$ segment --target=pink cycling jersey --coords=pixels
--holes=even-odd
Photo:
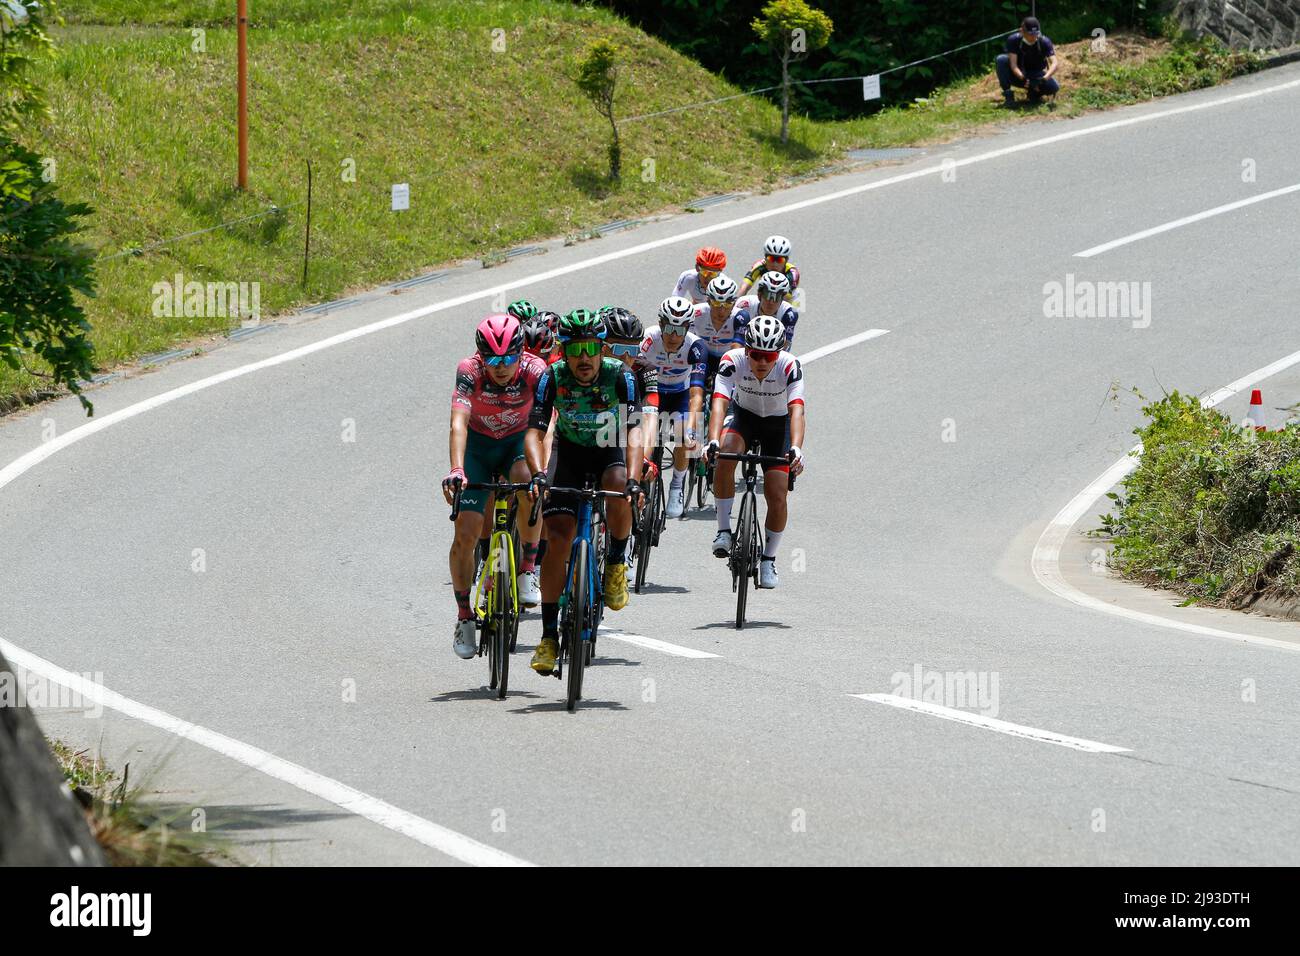
[[[521,355],[516,376],[511,383],[499,388],[489,377],[486,365],[477,353],[461,361],[457,368],[451,408],[461,407],[470,411],[469,428],[494,440],[519,433],[526,428],[533,403],[535,389],[547,366],[541,358],[525,352]]]

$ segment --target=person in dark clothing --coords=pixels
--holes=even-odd
[[[1020,29],[1007,38],[1005,52],[996,58],[996,71],[1006,106],[1013,106],[1015,102],[1012,86],[1026,89],[1029,103],[1037,103],[1043,96],[1058,93],[1060,85],[1053,75],[1059,65],[1051,39],[1042,34],[1038,18],[1026,17],[1022,22]]]

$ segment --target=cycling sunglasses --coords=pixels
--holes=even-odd
[[[709,269],[697,266],[697,272],[701,278],[708,279],[712,279],[720,275],[720,271],[718,270]]]
[[[606,344],[611,354],[616,357],[633,356],[639,355],[640,347],[638,343],[634,343],[628,344],[607,342]]]
[[[597,339],[574,341],[564,343],[564,353],[566,357],[595,356],[601,352],[602,342]]]
[[[504,355],[495,355],[483,358],[486,365],[495,367],[504,366],[510,366],[516,364],[520,358],[520,353],[513,353]]]
[[[753,360],[769,362],[774,362],[779,356],[779,351],[774,351],[760,350],[752,348],[746,348],[746,353],[749,358]]]
[[[765,256],[766,261],[769,265],[774,263],[780,266],[785,266],[788,261],[788,257],[784,256]]]
[[[722,300],[710,299],[709,303],[711,307],[716,308],[728,307],[729,308],[734,307],[734,302],[729,300]]]

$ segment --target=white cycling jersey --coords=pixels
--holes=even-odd
[[[733,307],[719,327],[715,327],[708,301],[695,305],[692,332],[703,341],[710,355],[720,357],[735,346],[738,334],[736,323],[737,310]]]
[[[657,368],[657,384],[659,395],[679,393],[690,387],[704,387],[707,349],[698,336],[688,330],[679,348],[670,352],[664,344],[660,327],[654,326],[648,330],[641,344],[640,353],[642,359]]]
[[[707,282],[702,289],[697,271],[693,268],[681,273],[672,294],[686,299],[694,304],[698,304],[707,300]]]
[[[713,396],[729,399],[733,405],[753,414],[763,417],[784,416],[790,404],[803,404],[804,383],[801,365],[795,356],[783,349],[765,379],[759,379],[753,370],[744,348],[734,348],[725,354],[720,362],[714,385]]]

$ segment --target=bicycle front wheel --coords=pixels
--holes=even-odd
[[[742,500],[739,524],[739,538],[735,545],[735,559],[733,573],[736,577],[737,606],[735,624],[736,629],[743,629],[747,599],[747,593],[752,571],[751,565],[753,558],[753,538],[756,522],[754,512],[756,504],[751,493],[746,493]]]
[[[566,634],[568,672],[566,710],[571,712],[575,710],[577,700],[581,697],[582,680],[586,659],[586,650],[581,636],[589,614],[588,603],[589,583],[588,578],[589,542],[583,540],[578,542],[571,559],[573,566],[573,584],[569,605],[568,626]]]
[[[496,660],[496,685],[498,699],[505,699],[507,691],[512,632],[517,618],[517,610],[514,605],[509,570],[503,567],[498,569],[495,576],[495,624],[492,639],[493,653]]]
[[[652,483],[647,493],[647,499],[642,512],[640,526],[637,530],[636,539],[634,592],[640,594],[645,583],[651,548],[654,542],[658,483]]]

